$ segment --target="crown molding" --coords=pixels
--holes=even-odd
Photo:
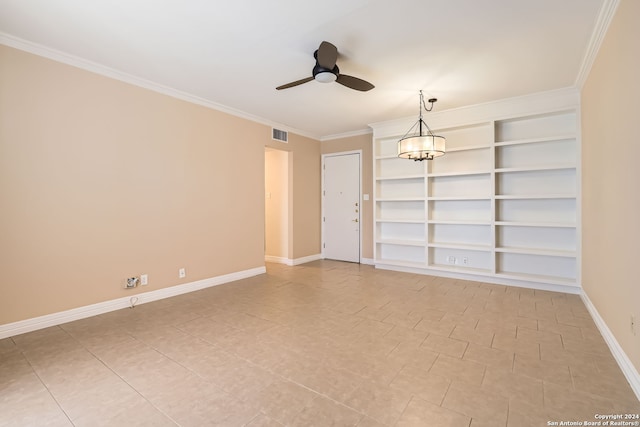
[[[587,79],[597,55],[618,7],[620,0],[605,0],[600,10],[589,42],[585,51],[584,57],[574,84],[578,89],[582,88]]]
[[[373,131],[370,127],[365,129],[362,129],[354,131],[341,133],[339,134],[334,134],[321,137],[320,140],[322,142],[339,139],[351,137],[364,135],[373,133]]]
[[[0,32],[0,44],[78,68],[132,85],[143,88],[194,104],[218,111],[261,124],[320,141],[320,136],[276,122],[223,105],[207,99],[124,72],[92,61],[13,36],[6,33]]]

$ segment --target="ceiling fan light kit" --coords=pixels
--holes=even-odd
[[[315,74],[314,75],[314,79],[319,82],[324,83],[329,83],[333,82],[337,80],[337,75],[330,71],[322,71]]]
[[[429,112],[433,109],[433,104],[438,100],[434,98],[429,99],[430,107],[426,107],[422,91],[420,91],[419,119],[398,142],[398,157],[416,161],[431,160],[437,157],[444,155],[446,150],[446,141],[443,136],[435,135],[423,119],[422,110]]]
[[[323,41],[314,53],[316,63],[312,71],[312,76],[279,86],[275,89],[280,90],[289,88],[315,80],[322,83],[327,83],[336,82],[346,87],[360,91],[368,91],[376,87],[372,84],[359,78],[347,75],[341,73],[336,63],[338,55],[337,48],[329,42]]]

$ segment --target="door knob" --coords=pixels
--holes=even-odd
[[[353,220],[352,221],[352,222],[356,222],[357,224],[358,220],[357,218]]]

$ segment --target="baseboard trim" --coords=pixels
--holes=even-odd
[[[278,263],[278,264],[293,265],[292,262],[294,262],[290,259],[282,257],[275,256],[265,255],[265,262]]]
[[[265,261],[268,262],[283,264],[290,266],[294,266],[318,260],[324,259],[323,254],[316,254],[310,256],[294,259],[292,259],[281,257],[265,255]],[[370,265],[374,265],[375,263],[373,259],[367,258],[362,258],[360,262],[361,264]]]
[[[640,401],[640,374],[626,354],[605,322],[585,292],[581,292],[581,297],[587,309],[591,315],[597,327],[605,340],[613,355],[635,394]]]
[[[273,256],[265,255],[265,261],[269,262],[282,264],[290,266],[294,266],[322,259],[322,255],[319,254],[309,256],[295,259]]]
[[[183,284],[115,299],[33,318],[2,325],[0,325],[0,339],[9,337],[73,321],[117,310],[131,306],[131,297],[137,297],[136,305],[147,303],[183,294],[266,273],[266,266],[255,268],[232,273]]]
[[[322,254],[316,254],[312,255],[295,259],[291,260],[293,261],[291,265],[298,265],[306,263],[323,259]]]
[[[451,271],[447,271],[443,269],[432,269],[421,267],[416,267],[379,263],[374,262],[375,269],[379,269],[388,270],[441,277],[479,282],[523,288],[546,291],[559,292],[580,295],[581,289],[579,285],[566,285],[528,281],[511,278],[505,278],[499,277],[489,274],[475,274]]]

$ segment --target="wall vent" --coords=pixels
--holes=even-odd
[[[288,132],[286,131],[281,130],[273,128],[272,129],[272,139],[275,140],[283,142],[288,142]]]

